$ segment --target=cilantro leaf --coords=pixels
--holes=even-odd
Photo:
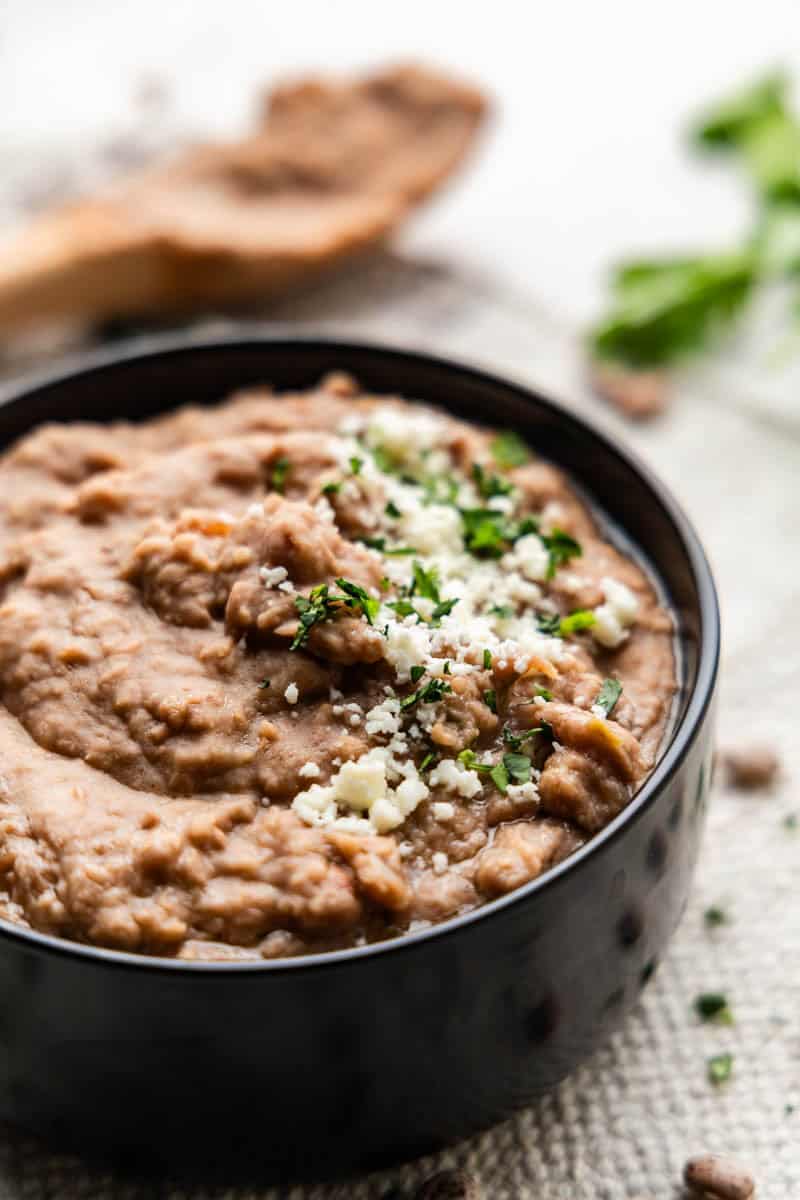
[[[401,518],[402,513],[393,501],[389,501],[386,505],[384,511],[387,516],[394,519]]]
[[[311,589],[308,597],[300,595],[295,597],[295,605],[299,615],[298,628],[289,650],[296,650],[305,644],[312,628],[317,624],[335,618],[342,609],[362,612],[370,625],[380,608],[380,601],[368,595],[364,588],[340,577],[335,581],[341,589],[341,594],[332,593],[328,584],[321,584]]]
[[[562,619],[559,614],[539,613],[536,617],[537,628],[539,632],[551,636],[558,636]]]
[[[559,635],[563,638],[577,632],[585,630],[594,625],[596,621],[596,617],[594,612],[590,610],[579,610],[574,611],[559,621]]]
[[[492,781],[500,792],[506,794],[509,782],[509,773],[503,761],[492,766],[488,773]]]
[[[504,743],[509,746],[511,750],[516,752],[520,750],[523,745],[532,738],[540,734],[547,737],[552,737],[552,729],[546,722],[542,722],[541,724],[531,729],[525,730],[520,733],[514,733],[508,724],[504,725],[502,733]]]
[[[731,1076],[733,1068],[733,1055],[729,1053],[723,1053],[710,1057],[707,1062],[707,1070],[709,1081],[716,1086],[726,1082]]]
[[[706,1022],[711,1021],[727,1024],[733,1024],[733,1017],[726,997],[720,993],[704,993],[697,996],[694,1002],[694,1008],[701,1020]]]
[[[425,570],[420,562],[416,561],[412,564],[413,580],[409,594],[412,595],[417,594],[436,603],[440,601],[438,574],[435,569]]]
[[[421,615],[417,610],[408,600],[401,598],[396,601],[388,602],[387,606],[396,612],[399,616],[404,618],[413,615],[417,617],[419,622],[423,622]]]
[[[367,621],[371,625],[380,608],[380,600],[370,596],[362,586],[338,577],[335,581],[348,598],[344,600],[344,604],[351,609],[359,606]]]
[[[514,615],[514,610],[512,606],[508,605],[494,605],[489,609],[489,613],[498,617],[501,619],[511,619]]]
[[[603,683],[594,704],[604,710],[606,717],[610,716],[623,690],[622,685],[619,680],[612,678],[606,678]]]
[[[424,757],[421,762],[418,769],[420,773],[424,773],[432,768],[438,761],[438,755],[434,752],[428,752]]]
[[[724,910],[718,906],[711,906],[704,911],[704,918],[705,924],[709,927],[717,927],[728,922],[728,917]]]
[[[328,496],[337,494],[341,490],[342,482],[332,481],[325,484],[321,489],[323,495]]]
[[[417,683],[425,673],[425,667],[421,665],[413,665],[410,669],[410,676],[412,683]]]
[[[268,689],[271,685],[271,680],[268,678],[264,678],[258,685],[259,689]]]
[[[425,703],[430,704],[439,702],[445,694],[453,690],[447,682],[437,678],[429,680],[425,687],[404,697],[400,704],[401,710],[407,709],[418,703]]]
[[[487,706],[493,713],[497,714],[497,708],[496,691],[493,689],[488,689],[483,692],[483,699]]]
[[[508,430],[500,433],[492,441],[490,449],[497,465],[504,469],[508,469],[520,466],[529,461],[532,456],[527,446],[521,437],[513,431]]]
[[[363,459],[357,456],[351,456],[348,461],[352,475],[357,476],[360,474],[363,466]]]
[[[503,763],[510,778],[515,784],[522,784],[530,781],[531,777],[531,760],[526,754],[518,753],[506,753],[503,758]]]
[[[484,648],[483,653],[483,669],[491,669],[492,665],[492,655],[490,650]]]
[[[290,461],[286,456],[281,456],[275,460],[272,466],[270,478],[271,489],[279,493],[284,493],[286,479],[291,465]]]
[[[627,264],[618,270],[612,282],[612,311],[590,332],[590,345],[594,358],[622,363],[635,368],[657,367],[670,363],[708,345],[718,331],[731,324],[749,298],[756,279],[756,262],[753,250],[749,247],[744,250],[689,258],[668,258]]]
[[[472,476],[481,497],[485,499],[491,499],[497,496],[507,495],[513,491],[513,484],[497,475],[487,473],[479,463],[475,462],[472,466]]]
[[[548,535],[540,535],[549,554],[548,566],[546,576],[548,580],[554,578],[557,568],[574,558],[582,556],[582,547],[573,537],[558,527],[554,527]]]
[[[386,539],[382,537],[361,536],[356,539],[368,547],[378,551],[387,556],[406,556],[418,553],[415,547],[407,547],[399,545],[393,546],[387,546]]]

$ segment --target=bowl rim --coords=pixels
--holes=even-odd
[[[415,947],[455,935],[475,924],[497,920],[506,910],[559,883],[618,839],[655,801],[684,762],[699,733],[714,694],[720,658],[720,615],[717,591],[708,558],[691,521],[662,479],[628,446],[621,447],[592,419],[578,414],[528,384],[466,360],[380,342],[295,331],[289,326],[239,325],[233,332],[148,334],[131,338],[113,347],[71,355],[50,369],[31,372],[0,387],[0,409],[36,393],[66,385],[78,378],[160,357],[179,357],[188,352],[221,353],[237,350],[281,349],[327,351],[343,356],[371,355],[469,378],[474,385],[503,389],[550,411],[552,416],[578,427],[601,445],[603,451],[638,476],[675,529],[696,585],[700,633],[696,679],[684,712],[660,760],[628,805],[603,829],[563,861],[512,892],[429,927],[366,945],[284,959],[262,960],[182,960],[94,946],[34,930],[0,917],[0,937],[40,952],[81,959],[96,966],[127,968],[170,974],[199,974],[216,979],[238,974],[277,974],[331,970],[352,963],[412,952]]]

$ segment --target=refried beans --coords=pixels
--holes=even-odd
[[[364,944],[447,919],[524,885],[573,852],[622,810],[653,766],[668,723],[676,682],[673,620],[640,564],[613,545],[566,477],[513,434],[469,425],[419,403],[363,393],[349,377],[335,374],[307,392],[279,396],[263,388],[236,395],[216,409],[187,409],[143,425],[52,425],[35,430],[0,459],[0,913],[33,929],[100,946],[177,958],[272,958]]]

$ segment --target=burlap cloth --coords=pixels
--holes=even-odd
[[[339,331],[460,355],[537,385],[604,424],[648,459],[680,496],[704,537],[717,573],[723,601],[725,642],[719,743],[765,741],[779,748],[784,777],[774,792],[747,795],[726,790],[718,778],[691,902],[668,954],[628,1024],[588,1064],[536,1107],[439,1157],[348,1184],[265,1191],[185,1188],[175,1181],[143,1185],[58,1155],[12,1129],[0,1135],[0,1197],[129,1200],[201,1200],[379,1198],[396,1188],[403,1196],[439,1166],[462,1165],[479,1176],[486,1200],[608,1200],[677,1197],[682,1164],[691,1153],[711,1149],[736,1155],[756,1172],[759,1198],[779,1200],[800,1196],[800,836],[785,820],[800,804],[792,780],[800,775],[800,747],[795,731],[800,715],[800,404],[793,370],[764,370],[757,353],[747,366],[682,380],[672,410],[656,423],[637,427],[625,423],[592,398],[583,380],[577,339],[530,299],[508,294],[499,284],[440,266],[389,255],[314,295],[269,313],[276,320],[322,325],[335,312]],[[693,998],[703,991],[724,991],[736,1017],[731,1027],[700,1023],[692,1012]],[[714,1088],[706,1077],[706,1058],[723,1050],[735,1055],[731,1081]],[[723,907],[729,923],[709,932],[702,915],[710,904]]]

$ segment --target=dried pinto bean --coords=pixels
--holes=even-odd
[[[751,1174],[743,1167],[730,1159],[714,1154],[704,1154],[688,1160],[684,1169],[684,1181],[693,1194],[707,1197],[711,1200],[748,1200],[755,1195],[755,1182]]]
[[[477,1178],[461,1170],[448,1170],[437,1173],[424,1182],[416,1194],[415,1200],[481,1200],[481,1191]]]
[[[723,751],[722,756],[729,781],[733,787],[748,790],[755,790],[769,787],[776,780],[780,767],[780,760],[776,752],[768,746],[754,745]]]

